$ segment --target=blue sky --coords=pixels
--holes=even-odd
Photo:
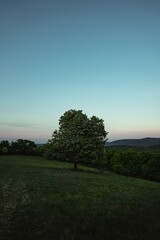
[[[51,136],[53,131],[58,128],[58,118],[66,111],[70,109],[80,109],[89,116],[95,115],[104,119],[106,129],[109,133],[109,140],[114,140],[122,138],[160,137],[160,7],[160,2],[156,0],[80,0],[1,0],[0,17],[0,139],[14,140],[20,138],[25,138],[40,142],[46,142]]]

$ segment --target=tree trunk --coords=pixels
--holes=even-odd
[[[74,169],[76,172],[77,168],[77,163],[78,162],[74,161]]]

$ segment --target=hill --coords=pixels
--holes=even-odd
[[[108,142],[107,141],[106,146],[123,146],[138,147],[148,147],[159,146],[160,144],[160,138],[151,138],[147,137],[149,138],[135,139],[126,139],[118,140],[110,142]]]
[[[53,239],[58,240],[62,239],[67,240],[71,239],[98,240],[110,239],[115,240],[119,239],[124,240],[158,240],[160,233],[159,223],[160,221],[160,184],[153,182],[122,176],[110,173],[103,173],[97,172],[93,169],[80,166],[81,170],[76,172],[72,170],[72,164],[47,160],[39,157],[15,156],[0,156],[0,217],[0,231],[1,239],[8,239],[13,240],[17,239],[30,240],[36,239],[43,240]]]

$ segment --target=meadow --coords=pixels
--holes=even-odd
[[[117,175],[113,173],[107,172],[103,173],[95,169],[80,165],[78,165],[78,171],[73,171],[73,164],[65,162],[49,161],[43,158],[26,156],[0,156],[0,233],[1,239],[18,240],[30,240],[34,239],[45,240],[51,239],[58,240],[87,240],[91,239],[96,240],[103,240],[107,239],[118,240],[158,240],[160,235],[160,183],[129,177]]]

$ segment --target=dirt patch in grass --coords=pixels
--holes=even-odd
[[[9,181],[2,184],[0,190],[1,195],[0,218],[0,233],[1,239],[9,239],[10,235],[14,228],[15,220],[16,216],[21,212],[22,212],[25,206],[29,204],[30,200],[24,183],[22,182],[15,182],[14,180],[10,179],[9,180]]]

